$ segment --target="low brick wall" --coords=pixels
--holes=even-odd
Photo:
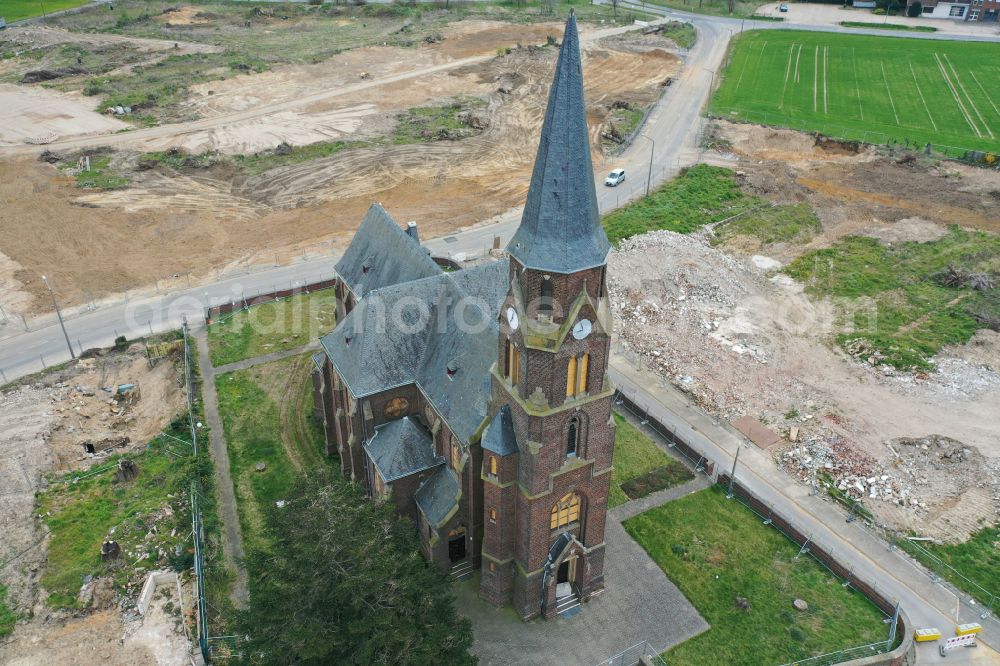
[[[296,295],[320,290],[335,287],[338,282],[336,278],[317,282],[288,289],[277,290],[260,294],[245,301],[240,299],[207,308],[205,314],[206,323],[210,324],[221,315],[242,309],[246,306],[251,306],[271,302]]]
[[[851,586],[860,592],[886,614],[891,616],[895,609],[895,603],[878,591],[872,582],[856,578],[850,569],[837,560],[832,554],[814,542],[809,541],[809,552],[839,577],[850,581]],[[908,619],[902,608],[897,622],[896,635],[902,638],[901,644],[891,652],[840,663],[852,666],[909,666],[916,663],[915,645]],[[729,485],[729,473],[721,473],[715,478],[713,472],[717,463],[679,436],[673,430],[648,414],[619,390],[618,399],[632,412],[644,414],[651,427],[666,438],[691,460],[701,460],[709,477],[714,477],[719,485]],[[791,538],[794,543],[802,547],[809,537],[782,515],[776,512],[736,480],[732,489],[734,494],[759,514],[771,520],[772,524]]]

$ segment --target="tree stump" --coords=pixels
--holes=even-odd
[[[133,480],[137,477],[139,472],[138,468],[132,460],[123,458],[118,463],[118,469],[116,475],[116,480],[124,482],[128,482]]]
[[[117,559],[120,557],[121,551],[120,547],[115,540],[107,540],[102,544],[101,551],[101,557],[102,561],[112,561]]]

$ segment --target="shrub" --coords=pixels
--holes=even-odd
[[[908,6],[907,15],[914,18],[922,15],[922,4],[919,2],[915,2]]]
[[[120,351],[125,349],[128,345],[128,341],[126,336],[120,335],[115,339],[114,344],[114,348]]]

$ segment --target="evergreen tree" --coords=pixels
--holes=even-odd
[[[324,473],[299,480],[284,507],[271,507],[267,519],[271,541],[266,548],[247,555],[251,594],[248,608],[240,614],[239,625],[248,639],[243,651],[245,659],[251,664],[475,664],[477,660],[468,651],[472,643],[471,623],[457,615],[453,595],[445,575],[427,562],[421,553],[412,521],[398,518],[390,504],[369,500],[352,484]]]

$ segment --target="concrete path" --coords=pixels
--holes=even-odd
[[[609,518],[620,523],[630,518],[667,503],[711,486],[711,480],[703,474],[699,473],[691,480],[682,484],[652,493],[648,496],[633,500],[613,508],[608,511]]]
[[[213,371],[216,376],[235,371],[247,369],[255,366],[282,360],[321,348],[318,339],[307,344],[291,349],[272,353],[232,363],[217,367],[213,367]]]
[[[247,573],[243,562],[244,554],[242,538],[223,425],[219,410],[215,380],[216,372],[211,364],[206,327],[202,325],[191,330],[198,348],[200,374],[202,378],[202,392],[206,423],[210,429],[209,438],[214,465],[216,486],[220,513],[224,528],[223,552],[227,567],[236,574],[230,595],[237,607],[245,607],[248,597]]]
[[[899,601],[914,627],[937,627],[950,636],[956,623],[979,622],[984,628],[977,651],[962,650],[948,655],[948,663],[1000,663],[1000,655],[994,649],[1000,642],[1000,624],[994,616],[982,618],[983,607],[969,604],[968,598],[929,578],[925,571],[898,550],[890,551],[887,544],[858,521],[847,523],[845,513],[819,495],[811,496],[807,488],[794,482],[778,469],[768,454],[753,447],[743,447],[736,475],[737,480],[855,572],[858,577],[872,582],[883,595]],[[651,372],[631,365],[620,356],[613,356],[609,373],[613,381],[626,395],[667,427],[675,431],[697,450],[726,470],[731,467],[735,453],[746,440],[740,434],[690,404],[682,394]],[[934,644],[928,643],[917,647],[920,663],[941,661]]]
[[[458,585],[458,607],[474,624],[474,652],[483,664],[498,665],[570,664],[587,666],[601,662],[645,640],[658,654],[708,629],[707,623],[639,544],[628,535],[621,523],[628,518],[710,486],[711,482],[703,473],[692,480],[609,509],[605,533],[606,553],[606,588],[574,617],[549,621],[522,622],[511,609],[497,609],[478,598],[479,576]],[[669,449],[667,441],[654,432],[649,436],[667,455],[677,458]],[[636,426],[638,421],[626,412],[622,414]]]
[[[479,575],[456,585],[457,605],[460,612],[472,621],[474,630],[473,653],[479,657],[480,663],[492,666],[588,666],[599,663],[639,643],[648,642],[656,652],[660,653],[709,629],[709,625],[638,543],[627,534],[620,522],[609,514],[605,534],[606,549],[605,590],[582,607],[579,613],[569,618],[523,622],[511,608],[498,608],[478,598]]]

